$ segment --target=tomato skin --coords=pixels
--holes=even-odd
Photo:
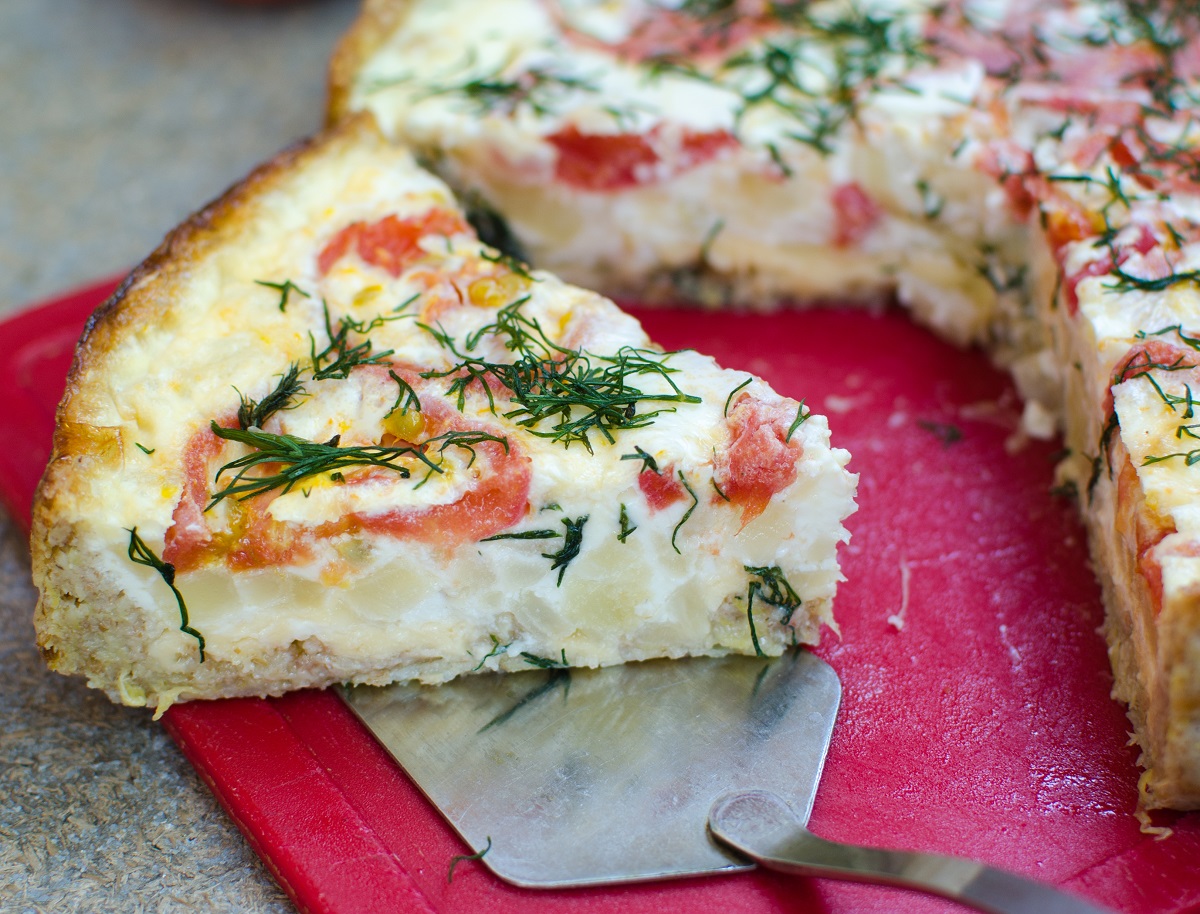
[[[180,571],[195,567],[203,562],[213,542],[213,536],[203,513],[209,498],[209,462],[222,450],[223,442],[206,425],[190,438],[183,452],[183,485],[181,494],[173,513],[173,522],[166,532],[162,559]],[[223,425],[232,424],[228,419]]]
[[[588,134],[571,124],[545,138],[558,152],[555,169],[556,180],[573,187],[590,192],[610,192],[652,183],[670,176],[657,168],[664,159],[664,153],[670,151],[673,162],[672,174],[682,173],[714,158],[724,150],[738,145],[736,138],[727,131],[696,132],[684,130],[673,150],[659,127],[646,133]]]
[[[472,229],[457,212],[441,208],[435,208],[419,215],[401,218],[392,214],[374,222],[356,222],[347,226],[336,234],[319,254],[317,263],[320,274],[327,274],[338,260],[353,252],[367,263],[379,267],[396,276],[426,256],[419,242],[428,235],[449,236],[472,233]]]
[[[519,523],[528,513],[533,463],[515,441],[508,439],[507,447],[500,442],[486,441],[473,445],[476,456],[474,467],[479,469],[479,481],[453,503],[379,514],[352,514],[346,517],[351,529],[448,547],[474,542],[502,532]],[[446,402],[431,396],[422,396],[422,410],[425,417],[427,437],[435,437],[449,431],[479,431],[495,433],[499,430],[485,423],[467,420]],[[407,379],[416,386],[424,383],[427,390],[429,382],[421,382],[415,375]]]
[[[653,512],[659,511],[687,498],[686,491],[675,470],[674,464],[660,468],[658,472],[647,467],[638,475],[638,485],[648,505]]]
[[[713,479],[728,502],[742,509],[741,525],[742,529],[765,510],[772,497],[792,484],[797,476],[796,464],[804,452],[799,440],[787,441],[787,431],[794,416],[782,404],[770,406],[743,394],[730,411],[726,423],[730,433],[730,440],[726,450],[718,452]]]

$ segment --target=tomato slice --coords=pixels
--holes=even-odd
[[[405,269],[424,258],[425,253],[420,244],[421,240],[430,235],[454,236],[460,234],[473,234],[473,230],[457,212],[435,207],[420,215],[401,218],[392,214],[374,222],[355,222],[345,227],[334,236],[318,256],[318,269],[322,275],[326,274],[338,260],[354,251],[365,262],[386,270],[394,276],[399,276]]]
[[[597,192],[621,190],[662,180],[691,169],[716,157],[724,150],[738,145],[737,139],[727,131],[700,132],[684,130],[676,137],[669,138],[659,126],[645,133],[586,134],[574,125],[568,125],[545,139],[557,149],[556,178],[561,182],[586,191]],[[660,167],[669,162],[669,168]]]
[[[307,562],[319,541],[363,531],[377,535],[419,541],[449,548],[483,539],[514,526],[528,514],[532,462],[513,440],[473,443],[474,459],[468,470],[472,483],[455,501],[377,513],[351,512],[334,521],[313,525],[277,521],[268,510],[278,492],[269,492],[239,501],[228,500],[231,528],[214,531],[204,510],[213,493],[213,467],[227,444],[206,428],[195,433],[184,450],[184,487],[167,534],[163,557],[181,572],[220,560],[235,571]],[[486,422],[465,419],[428,381],[422,381],[415,371],[392,365],[420,394],[422,409],[422,441],[454,431],[477,431],[499,436],[500,429]],[[391,471],[369,469],[359,472],[346,471],[343,486],[370,485]],[[387,378],[387,367],[372,366],[358,370]]]

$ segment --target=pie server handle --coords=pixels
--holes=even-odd
[[[709,830],[716,839],[739,854],[766,868],[792,874],[830,878],[913,889],[948,898],[987,914],[1112,914],[1109,910],[1037,882],[974,861],[934,854],[856,847],[826,840],[810,833],[783,799],[767,791],[741,791],[724,795],[716,801],[709,814]]]

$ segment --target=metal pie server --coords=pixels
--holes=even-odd
[[[1101,908],[1026,879],[973,862],[930,855],[847,847],[815,837],[804,828],[817,790],[840,699],[840,682],[830,665],[800,649],[775,659],[736,657],[654,661],[596,670],[548,669],[515,674],[470,676],[436,687],[409,684],[344,689],[346,701],[482,861],[501,879],[526,887],[568,887],[734,872],[759,864],[789,872],[914,888],[951,898],[982,911],[1005,913],[1100,914]]]

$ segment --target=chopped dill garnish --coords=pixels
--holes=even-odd
[[[556,586],[561,586],[562,580],[568,565],[579,554],[582,542],[583,528],[588,519],[588,515],[583,515],[576,519],[563,518],[562,522],[566,529],[563,547],[554,553],[544,553],[543,557],[552,560],[551,571],[558,570]]]
[[[255,283],[265,287],[270,288],[280,293],[280,299],[278,303],[278,308],[281,312],[285,311],[288,303],[290,294],[294,292],[304,298],[311,298],[310,294],[301,289],[289,279],[281,283],[277,283],[255,279]]]
[[[290,435],[278,435],[251,429],[224,428],[213,421],[209,426],[217,437],[246,445],[253,451],[231,461],[220,468],[213,479],[216,484],[226,473],[233,473],[233,478],[224,488],[214,494],[204,510],[209,510],[225,498],[232,497],[242,500],[275,489],[286,493],[303,480],[325,473],[333,473],[347,467],[374,466],[391,469],[402,478],[410,477],[410,470],[397,462],[403,458],[413,458],[427,465],[432,471],[441,472],[440,467],[424,454],[424,448],[370,446],[341,448],[338,435],[323,443],[314,442]],[[262,476],[248,476],[250,470],[267,465],[276,471]],[[442,442],[442,449],[456,442],[448,440]]]
[[[492,648],[479,662],[472,670],[472,672],[479,671],[484,665],[487,660],[505,651],[513,642],[502,643],[493,633],[488,636],[492,642]]]
[[[481,251],[480,256],[483,260],[503,266],[507,268],[516,275],[534,282],[542,281],[531,274],[529,264],[521,259],[502,250],[498,250],[494,255],[486,251]]]
[[[702,242],[700,250],[700,259],[702,263],[708,262],[712,246],[720,232],[724,229],[725,223],[723,219],[718,219],[710,228],[705,235]]]
[[[733,399],[736,394],[747,386],[754,380],[754,376],[749,376],[741,383],[731,390],[724,405],[723,416],[728,417],[730,407],[732,403]]]
[[[731,500],[721,488],[714,477],[710,481],[713,488],[719,497],[728,502]]]
[[[199,646],[199,662],[205,662],[205,639],[199,632],[190,626],[188,611],[183,596],[175,584],[175,568],[173,564],[164,561],[154,553],[138,534],[136,526],[132,528],[126,528],[130,535],[128,550],[128,557],[135,563],[149,567],[157,571],[171,590],[177,603],[181,620],[180,631],[196,639]]]
[[[147,455],[151,455],[156,452],[156,448],[148,448],[138,442],[134,442],[136,447],[140,450]]]
[[[458,97],[466,101],[478,115],[498,114],[511,116],[523,107],[538,115],[545,115],[552,112],[554,106],[570,91],[596,92],[600,87],[587,77],[556,70],[550,67],[535,65],[516,73],[507,74],[508,64],[502,64],[490,72],[456,83],[448,81],[426,86],[416,97],[416,101],[439,96]],[[415,77],[409,73],[389,79],[377,81],[367,91],[374,91],[412,81]],[[474,54],[469,54],[462,70],[473,70],[475,63]]]
[[[561,653],[561,660],[557,660],[543,657],[524,651],[520,653],[520,657],[533,666],[543,669],[561,669],[569,666],[566,656],[564,647]]]
[[[477,853],[464,855],[456,855],[451,858],[447,876],[447,884],[452,882],[455,869],[459,863],[470,861],[476,861],[481,860],[490,850],[492,846],[492,839],[487,835],[485,848]]]
[[[946,202],[945,198],[940,196],[933,191],[929,183],[924,179],[919,179],[915,186],[920,195],[924,218],[934,220],[941,214]]]
[[[269,417],[279,410],[289,409],[295,406],[295,398],[305,393],[300,377],[300,366],[293,362],[281,376],[274,389],[260,401],[249,399],[239,393],[240,403],[237,414],[238,425],[244,430],[251,428],[262,428]]]
[[[348,317],[341,317],[337,331],[332,327],[328,306],[324,304],[324,324],[329,343],[323,350],[317,352],[315,338],[310,334],[310,356],[312,365],[311,372],[314,380],[337,379],[346,379],[352,369],[361,365],[373,365],[382,363],[387,357],[393,354],[393,349],[372,353],[373,344],[368,338],[352,345],[349,340],[350,331],[362,334],[389,320],[407,316],[400,313],[392,317],[377,317],[365,324]]]
[[[662,475],[654,457],[645,451],[639,446],[635,446],[635,453],[622,455],[620,460],[639,460],[643,461],[643,469],[639,472],[644,472],[648,469],[656,474]]]
[[[410,384],[397,374],[394,370],[389,368],[389,376],[397,385],[399,389],[396,399],[386,415],[390,416],[398,411],[406,412],[410,410],[416,412],[421,412],[421,404],[417,394]]]
[[[745,566],[744,571],[758,579],[749,581],[747,595],[747,615],[753,645],[757,656],[765,656],[759,642],[753,616],[753,611],[755,600],[783,610],[780,620],[786,626],[790,621],[796,609],[802,605],[801,599],[787,580],[779,566]]]
[[[786,432],[785,439],[785,443],[790,443],[792,436],[799,427],[812,416],[811,411],[805,412],[805,400],[803,397],[798,404],[796,416]]]
[[[679,531],[688,520],[699,503],[699,498],[689,484],[683,472],[679,470],[678,475],[683,486],[692,499],[692,503],[687,509],[678,523],[673,530],[671,539],[671,543],[673,548],[677,554],[682,554],[676,543],[676,538]]]
[[[619,530],[617,536],[619,542],[624,543],[631,534],[636,531],[637,526],[632,524],[629,517],[626,505],[621,502],[619,514]]]
[[[557,531],[550,529],[539,529],[512,533],[505,533],[497,534],[480,539],[479,542],[488,542],[500,540],[530,540],[553,539],[561,537],[563,534]]]
[[[465,337],[462,348],[442,329],[419,324],[459,361],[452,368],[422,373],[425,379],[452,378],[446,394],[457,397],[459,410],[464,409],[467,389],[478,383],[494,413],[497,409],[490,381],[498,382],[507,391],[513,407],[501,414],[535,435],[565,444],[580,443],[592,453],[591,433],[596,432],[610,443],[615,443],[615,431],[648,426],[663,410],[637,411],[641,403],[699,403],[701,398],[683,393],[670,377],[676,371],[665,364],[671,354],[625,346],[612,355],[598,355],[557,345],[548,337],[537,320],[523,315],[521,308],[529,299],[523,298],[499,310],[495,321]],[[493,362],[470,354],[487,335],[502,341],[515,358],[510,362]],[[648,375],[660,378],[670,386],[672,393],[646,393],[629,383],[631,378]]]

